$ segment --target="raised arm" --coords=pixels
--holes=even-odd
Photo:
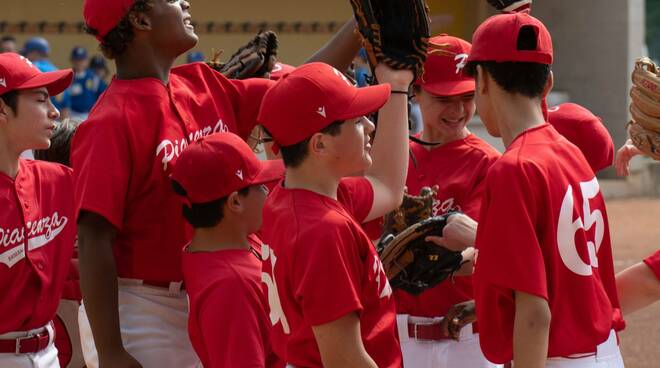
[[[388,102],[379,110],[377,127],[371,153],[373,164],[364,174],[372,184],[374,192],[374,202],[366,221],[382,216],[400,205],[403,198],[405,183],[408,167],[408,137],[407,96],[406,92],[413,78],[412,72],[405,70],[394,70],[380,63],[375,70],[377,79],[381,83],[389,83],[392,88],[392,93]]]
[[[323,62],[328,64],[343,72],[347,70],[361,46],[361,36],[356,31],[356,23],[353,17],[351,20],[347,21],[333,37],[306,61],[306,63],[317,62]]]

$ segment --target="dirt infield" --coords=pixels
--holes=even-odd
[[[616,270],[619,271],[640,261],[645,257],[660,248],[660,199],[643,199],[611,200],[607,201]],[[625,363],[627,368],[655,368],[660,367],[660,302],[644,310],[629,316],[625,316],[627,323],[627,328],[621,335],[621,347]]]

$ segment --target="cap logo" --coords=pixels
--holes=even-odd
[[[348,85],[352,87],[354,87],[354,85],[348,79],[344,74],[337,70],[338,69],[333,68],[333,70],[334,74],[342,78],[343,81]]]
[[[459,74],[466,65],[467,64],[468,54],[463,53],[455,56],[454,61],[457,61],[456,68],[456,74]]]
[[[7,87],[5,78],[0,78],[0,85],[6,88]]]
[[[243,174],[242,169],[241,171],[240,169],[236,171],[235,175],[242,181],[243,181]]]
[[[318,108],[316,112],[320,115],[325,118],[327,118],[326,113],[325,107],[323,106],[322,106]]]
[[[19,56],[21,60],[22,60],[31,67],[34,68],[34,66],[30,60],[22,56]]]

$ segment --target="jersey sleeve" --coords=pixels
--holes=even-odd
[[[264,313],[263,307],[252,291],[238,281],[240,284],[235,285],[224,283],[212,288],[207,297],[199,301],[201,307],[198,317],[198,324],[201,330],[201,335],[209,357],[211,367],[234,367],[261,368],[265,367],[267,347],[264,346],[264,335],[263,327],[260,323],[260,315]]]
[[[71,162],[74,170],[75,190],[76,216],[79,216],[81,211],[87,211],[95,213],[103,217],[117,229],[121,229],[124,215],[125,201],[128,188],[131,165],[130,150],[128,139],[122,129],[122,125],[116,122],[98,121],[91,121],[80,125],[73,139],[71,151]]]
[[[234,87],[233,93],[230,93],[230,97],[237,119],[238,135],[244,139],[248,137],[257,123],[257,118],[263,96],[266,92],[275,82],[266,79],[258,78],[254,79],[238,80],[230,80]]]
[[[478,222],[482,201],[486,186],[486,182],[485,180],[488,170],[492,164],[496,161],[497,156],[485,156],[479,161],[477,166],[474,169],[474,174],[471,182],[473,186],[464,192],[464,198],[462,201],[462,210],[465,214],[474,219]]]
[[[356,241],[349,227],[345,225],[324,223],[323,228],[311,229],[319,231],[314,234],[314,238],[305,239],[301,238],[300,244],[314,243],[314,246],[303,246],[298,249],[296,267],[293,271],[294,279],[294,295],[302,309],[302,313],[306,322],[313,326],[325,324],[336,320],[352,312],[361,312],[363,308],[359,296],[360,274],[359,270],[360,264]]]
[[[536,235],[537,217],[537,209],[543,207],[533,189],[541,187],[545,188],[545,184],[530,178],[530,170],[526,170],[518,163],[506,163],[492,170],[487,179],[484,200],[476,240],[478,252],[476,267],[477,278],[484,286],[508,292],[520,291],[547,299],[548,295],[544,260],[540,243]]]
[[[660,250],[658,250],[652,255],[645,259],[644,262],[654,273],[659,280],[660,280]]]
[[[361,223],[365,220],[372,208],[374,199],[374,193],[372,185],[366,177],[349,177],[341,180],[338,188],[337,197],[339,202],[346,208],[348,212],[352,214],[358,223]]]

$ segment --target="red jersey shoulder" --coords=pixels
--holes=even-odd
[[[466,138],[465,141],[466,144],[482,154],[487,158],[491,159],[495,159],[501,157],[501,153],[492,146],[482,139],[473,134],[472,134]]]
[[[68,167],[58,163],[49,162],[38,160],[22,160],[23,164],[31,170],[38,173],[45,179],[63,179],[68,181],[72,180],[73,173],[72,169]]]
[[[660,281],[660,250],[658,250],[652,255],[646,258],[644,261],[651,269]]]

